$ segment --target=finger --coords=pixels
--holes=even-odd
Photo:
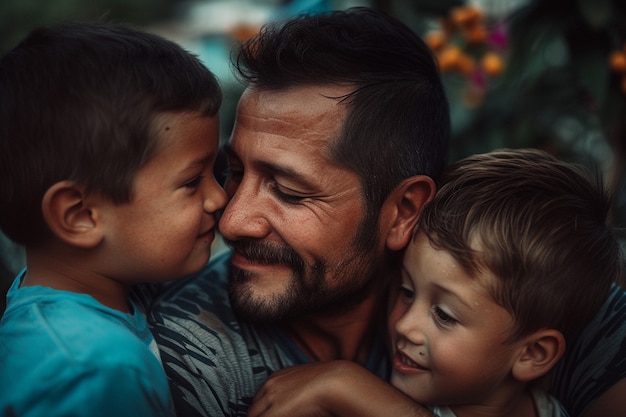
[[[269,407],[263,396],[259,397],[258,393],[254,400],[252,404],[249,408],[247,413],[247,417],[261,417],[263,414]]]

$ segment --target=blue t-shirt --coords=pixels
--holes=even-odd
[[[7,294],[7,308],[0,322],[0,416],[32,416],[85,416],[148,417],[173,415],[167,380],[161,364],[152,348],[155,344],[142,313],[136,307],[133,314],[126,314],[102,305],[91,296],[38,286],[20,287],[23,272],[16,279]]]

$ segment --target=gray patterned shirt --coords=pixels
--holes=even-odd
[[[212,259],[208,267],[196,275],[170,284],[159,295],[152,307],[148,318],[161,352],[161,357],[170,381],[173,398],[178,416],[182,417],[201,416],[244,416],[255,394],[267,378],[276,370],[290,366],[309,362],[306,356],[297,348],[280,328],[254,326],[238,321],[230,307],[227,291],[228,270],[230,254],[226,253]],[[390,367],[384,347],[385,336],[381,333],[368,361],[368,369],[383,377],[387,377]]]
[[[177,414],[181,417],[204,416],[244,416],[256,392],[273,371],[309,361],[279,328],[253,326],[238,321],[231,309],[227,292],[230,252],[213,258],[207,267],[196,275],[167,285],[157,296],[142,294],[144,305],[153,300],[148,316],[170,383]],[[626,292],[615,285],[611,295],[594,320],[575,344],[567,349],[564,357],[556,368],[554,388],[551,393],[563,403],[572,417],[579,417],[593,401],[619,380],[626,377]],[[387,377],[389,370],[389,362],[384,347],[385,334],[381,333],[378,343],[370,354],[367,368],[382,377]]]

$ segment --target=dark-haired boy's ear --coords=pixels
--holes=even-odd
[[[392,250],[402,250],[407,246],[413,234],[414,229],[418,221],[423,206],[433,198],[436,191],[436,187],[433,180],[427,176],[414,176],[404,180],[391,194],[385,202],[381,211],[381,225],[389,224],[389,228],[386,236],[386,247]]]
[[[77,247],[90,248],[99,244],[103,237],[100,225],[97,217],[96,208],[92,207],[87,199],[85,188],[70,181],[60,181],[51,186],[44,195],[42,202],[43,217],[54,235],[66,243]]]
[[[514,365],[512,371],[514,378],[520,381],[528,382],[541,377],[546,374],[553,368],[564,353],[566,344],[565,339],[561,332],[554,329],[542,329],[525,338],[521,348],[520,355]]]

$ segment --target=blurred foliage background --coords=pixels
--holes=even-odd
[[[232,76],[228,63],[229,52],[238,42],[252,35],[265,21],[288,17],[300,12],[313,12],[357,6],[368,6],[385,11],[405,22],[425,39],[437,55],[451,105],[453,134],[450,160],[454,161],[467,155],[505,147],[511,148],[532,147],[545,149],[562,159],[584,165],[598,173],[615,196],[611,223],[621,228],[620,237],[625,242],[626,208],[626,1],[620,0],[377,0],[366,1],[294,0],[289,1],[269,0],[1,0],[0,5],[0,53],[5,53],[34,27],[69,20],[90,20],[99,19],[128,22],[171,38],[198,55],[217,75],[224,89],[225,100],[222,112],[222,136],[225,141],[232,126],[235,108],[241,89]],[[1,265],[0,288],[2,295],[24,261],[22,252],[0,236]],[[5,307],[1,298],[0,311]]]

